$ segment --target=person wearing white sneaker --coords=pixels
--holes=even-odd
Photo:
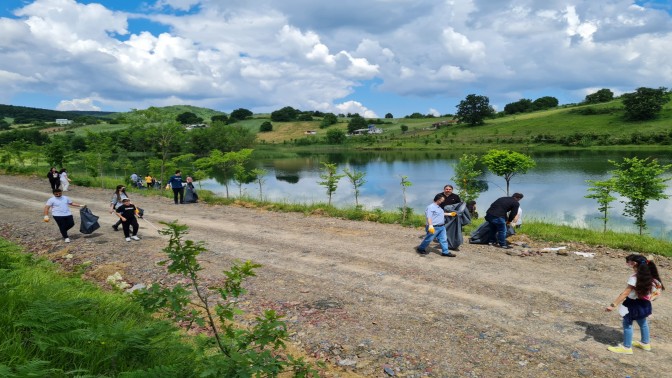
[[[117,216],[121,219],[122,225],[123,230],[126,241],[131,241],[131,239],[138,240],[137,234],[139,226],[136,216],[136,212],[137,210],[136,206],[132,204],[130,198],[126,197],[128,198],[123,198],[121,206],[117,208],[116,212]],[[132,235],[131,232],[131,226],[132,228]]]
[[[621,354],[633,354],[633,346],[647,351],[651,351],[649,326],[647,319],[652,313],[652,307],[651,303],[652,293],[656,290],[664,290],[655,262],[647,260],[644,256],[637,254],[631,254],[626,257],[626,264],[635,272],[629,277],[626,289],[604,310],[611,311],[618,307],[619,314],[623,317],[622,321],[624,332],[624,340],[622,345],[608,347],[609,351]],[[641,342],[633,341],[633,324],[634,320],[639,324],[641,335]]]
[[[49,210],[51,209],[52,216],[58,226],[65,243],[71,243],[68,234],[68,230],[74,226],[74,219],[69,206],[78,207],[83,207],[86,205],[74,203],[69,197],[62,195],[62,190],[57,188],[53,190],[53,197],[49,198],[45,205],[43,212],[44,216],[44,222],[49,222]]]

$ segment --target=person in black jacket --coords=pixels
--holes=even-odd
[[[55,167],[51,167],[51,168],[48,174],[47,175],[47,179],[48,177],[51,186],[52,192],[55,190],[60,189],[61,182],[60,179],[60,175],[58,171]]]
[[[515,193],[510,197],[502,197],[493,202],[487,211],[484,219],[490,224],[490,233],[489,240],[495,246],[506,249],[512,248],[507,244],[506,239],[507,225],[511,223],[518,213],[519,201],[523,198],[523,194],[519,193]]]

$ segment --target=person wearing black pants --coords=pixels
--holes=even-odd
[[[138,230],[139,226],[136,216],[136,212],[137,208],[131,202],[129,198],[125,198],[122,200],[122,204],[116,211],[122,223],[122,226],[126,242],[133,240],[139,241],[140,239],[137,235]],[[131,226],[132,228],[132,235],[131,232]]]
[[[49,180],[51,187],[52,191],[60,188],[61,180],[60,182],[60,177],[59,173],[55,167],[52,167],[47,176]]]
[[[182,181],[181,172],[180,170],[176,170],[174,175],[170,177],[167,186],[171,187],[173,191],[174,197],[174,203],[178,205],[178,195],[179,197],[179,203],[184,205],[184,186]]]
[[[75,224],[72,214],[68,206],[81,207],[85,207],[85,205],[75,203],[68,197],[62,195],[62,190],[58,188],[53,190],[53,196],[46,203],[44,210],[44,221],[49,223],[49,211],[51,208],[52,215],[66,244],[71,242],[68,235],[68,230],[72,228]]]

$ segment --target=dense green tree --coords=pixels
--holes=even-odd
[[[176,121],[183,125],[196,124],[203,122],[203,119],[192,112],[184,112],[176,116]]]
[[[8,122],[3,119],[0,119],[0,131],[7,130],[8,130],[12,127],[11,126]]]
[[[326,128],[338,122],[338,119],[336,115],[332,113],[325,113],[322,120],[320,123],[320,128]]]
[[[307,112],[305,112],[298,115],[297,118],[298,121],[313,121],[313,115]]]
[[[635,218],[635,225],[639,227],[639,232],[641,236],[647,225],[644,217],[646,208],[651,200],[655,201],[670,198],[665,193],[666,186],[665,183],[671,178],[663,178],[661,175],[672,168],[672,165],[660,165],[656,159],[650,160],[649,158],[641,159],[636,157],[632,158],[624,158],[621,163],[609,160],[617,169],[613,171],[616,190],[619,194],[627,199],[627,201],[622,201],[625,205],[623,215]]]
[[[269,132],[273,130],[272,122],[266,121],[260,125],[259,131],[262,132]]]
[[[240,108],[231,112],[230,117],[231,119],[238,120],[244,120],[248,118],[253,116],[253,114],[250,110],[242,108]]]
[[[653,119],[661,111],[663,107],[669,100],[669,94],[666,88],[662,87],[655,89],[642,87],[637,89],[635,93],[627,93],[622,95],[623,100],[623,104],[625,108],[625,119],[633,121],[637,121]]]
[[[585,97],[584,103],[589,104],[594,104],[608,102],[614,100],[614,93],[610,89],[604,88],[594,93],[590,94]]]
[[[275,111],[271,112],[271,120],[275,122],[287,122],[296,120],[300,112],[300,111],[289,106],[287,106]]]
[[[506,194],[509,195],[510,181],[512,177],[518,174],[525,174],[530,169],[536,166],[535,161],[527,155],[513,151],[507,150],[499,150],[493,149],[482,157],[482,161],[490,171],[496,175],[501,176],[506,180]]]
[[[390,119],[394,118],[392,113],[386,113],[385,116],[386,119]]]
[[[405,134],[408,130],[409,129],[407,125],[402,124],[401,126],[400,124],[400,127],[402,134]]]
[[[422,114],[418,112],[415,112],[411,114],[406,116],[405,118],[412,119],[420,119],[425,118],[425,115]]]
[[[228,117],[224,114],[220,114],[218,115],[214,115],[211,117],[211,121],[214,123],[215,122],[220,122],[225,123],[228,121]]]
[[[558,106],[559,102],[557,98],[550,96],[545,96],[537,99],[532,103],[532,110],[542,110],[554,108]]]
[[[524,113],[530,111],[532,108],[532,101],[529,99],[521,99],[513,103],[505,104],[504,111],[505,114],[509,114]]]
[[[326,135],[326,143],[331,144],[343,144],[346,140],[347,139],[346,135],[344,131],[339,129],[328,129]]]
[[[257,136],[249,130],[241,126],[235,125],[229,125],[219,122],[215,122],[211,127],[195,129],[187,133],[188,146],[189,151],[201,156],[207,155],[210,151],[215,149],[226,152],[235,151],[245,148],[251,148],[254,144]]]
[[[472,126],[484,124],[484,119],[494,114],[494,109],[489,105],[489,97],[472,94],[470,94],[456,106],[458,110],[456,116],[459,122],[466,123]]]
[[[357,115],[352,116],[348,124],[348,132],[352,134],[355,130],[368,128],[368,124],[365,118],[362,117],[356,114]]]

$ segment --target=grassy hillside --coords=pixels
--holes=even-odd
[[[663,145],[672,144],[672,101],[668,102],[661,113],[652,121],[629,122],[624,119],[624,107],[619,99],[604,104],[570,106],[529,113],[510,115],[489,119],[482,126],[454,125],[433,129],[432,124],[449,118],[395,119],[385,119],[385,124],[375,125],[385,132],[375,135],[349,137],[346,146],[357,148],[396,149],[442,149],[489,148],[503,144],[530,147],[539,146],[578,146],[583,147],[636,144],[641,145]],[[320,120],[300,122],[273,122],[273,131],[260,133],[259,128],[262,123],[270,120],[270,114],[257,114],[253,118],[236,123],[257,134],[259,142],[266,145],[298,143],[302,145],[322,144],[329,129],[347,130],[348,119],[340,118],[338,123],[326,129],[319,129]],[[211,116],[225,113],[209,109],[186,105],[177,105],[159,108],[173,117],[185,112],[194,113],[209,123]],[[98,132],[117,131],[130,125],[101,123],[97,125],[77,126],[47,130],[53,132],[73,131],[78,134],[88,131]],[[306,135],[307,130],[315,131],[316,135]],[[402,125],[407,127],[407,131],[402,133]],[[123,118],[124,113],[117,113],[117,117]]]

